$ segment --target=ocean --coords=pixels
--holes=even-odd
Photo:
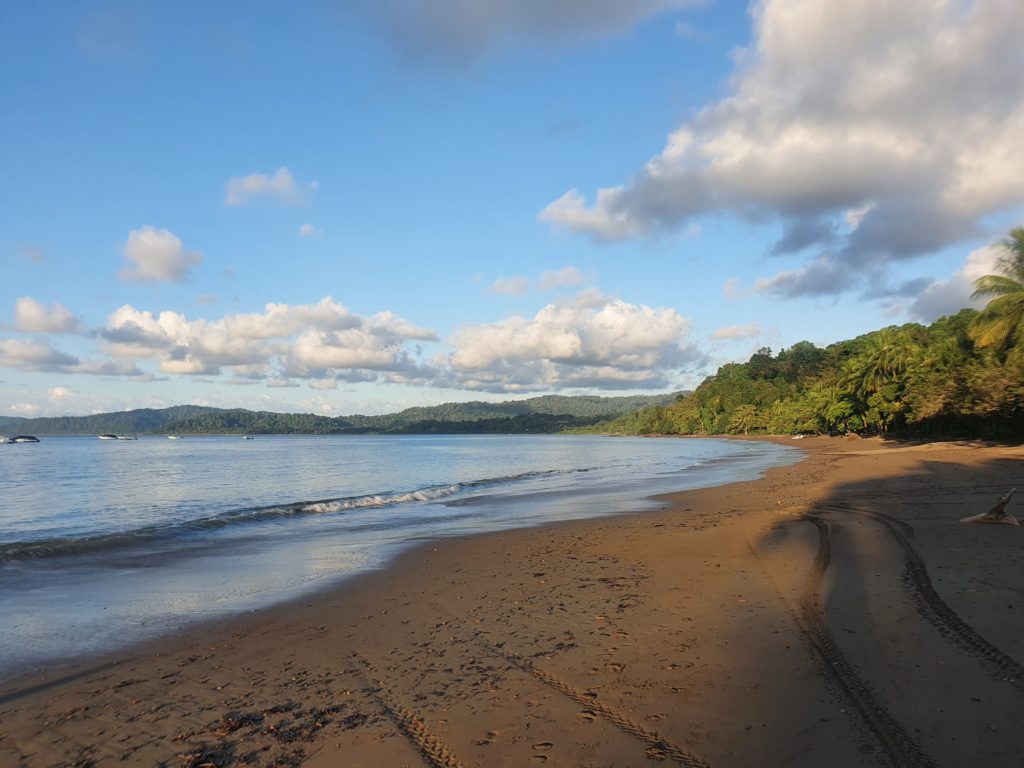
[[[614,438],[594,436],[258,436],[252,440],[224,436],[142,437],[135,441],[102,441],[92,437],[43,437],[39,444],[0,444],[0,680],[50,665],[115,649],[198,622],[261,609],[385,565],[397,553],[420,541],[574,519],[658,508],[652,494],[753,479],[770,467],[797,462],[802,452],[788,446],[735,440]]]

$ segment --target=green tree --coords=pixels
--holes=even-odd
[[[1011,357],[1018,359],[1024,356],[1024,227],[1017,227],[1010,230],[1009,235],[999,245],[1001,252],[997,265],[1000,274],[986,275],[975,281],[972,298],[990,298],[988,304],[978,316],[971,330],[972,337],[979,347],[992,349],[1000,361]]]
[[[766,420],[763,414],[752,404],[742,404],[734,410],[731,417],[728,432],[735,434],[741,433],[747,435],[751,429],[760,430],[766,426]]]

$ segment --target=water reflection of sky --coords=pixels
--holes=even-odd
[[[0,677],[16,674],[34,665],[75,654],[89,654],[161,634],[193,621],[256,609],[381,565],[395,553],[420,540],[651,508],[650,494],[753,477],[768,466],[794,461],[800,453],[784,447],[728,441],[605,440],[592,438],[284,438],[247,441],[238,452],[225,439],[147,440],[123,444],[125,451],[94,453],[86,440],[48,440],[50,452],[9,463],[16,470],[1,488],[31,506],[70,493],[90,496],[81,503],[28,515],[29,525],[73,532],[66,520],[77,513],[86,518],[100,510],[117,518],[116,526],[153,521],[161,509],[182,516],[276,499],[286,501],[409,489],[443,480],[472,480],[545,469],[587,468],[591,471],[551,475],[470,491],[448,500],[268,520],[197,532],[192,535],[81,557],[48,558],[0,564]],[[48,491],[26,482],[26,475],[54,463],[69,469]],[[25,524],[4,508],[0,528],[8,537]],[[337,478],[342,457],[349,469],[343,482]],[[187,442],[190,450],[175,456],[175,448]],[[127,468],[144,458],[133,478]],[[87,469],[74,464],[81,457]]]

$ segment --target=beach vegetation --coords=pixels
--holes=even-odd
[[[1024,355],[1024,227],[1015,227],[998,246],[1001,252],[997,265],[998,273],[983,276],[975,281],[973,298],[988,298],[988,303],[976,319],[971,328],[972,338],[979,347],[992,350],[1002,361],[1012,354],[1019,358]]]

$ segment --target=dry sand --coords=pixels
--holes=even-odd
[[[687,766],[1024,766],[1024,527],[958,524],[959,517],[987,510],[1012,485],[1024,489],[1024,449],[952,444],[891,447],[878,442],[812,439],[797,443],[809,457],[761,480],[669,496],[666,510],[434,542],[409,552],[391,567],[301,602],[6,685],[0,692],[0,766],[529,766],[644,766],[656,761]]]

